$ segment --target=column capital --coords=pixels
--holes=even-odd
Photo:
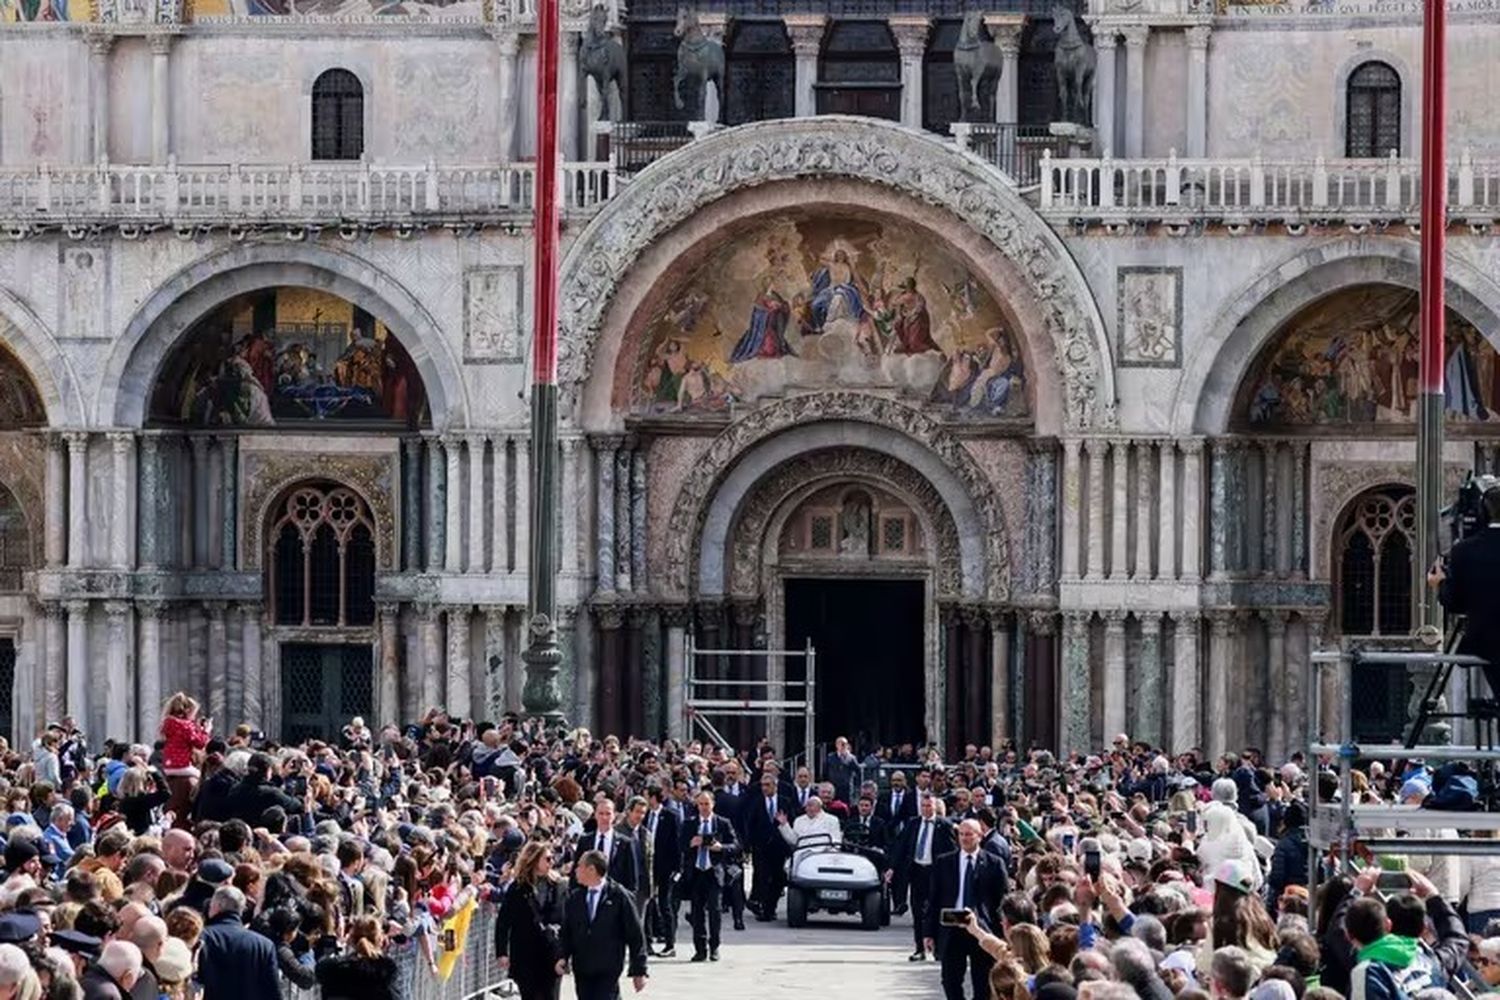
[[[1113,52],[1118,46],[1117,28],[1096,24],[1092,24],[1094,44],[1097,50]]]
[[[152,54],[158,56],[165,56],[169,55],[178,34],[176,31],[156,31],[147,36]]]
[[[1201,455],[1204,445],[1204,439],[1196,437],[1178,439],[1176,443],[1182,452],[1186,455],[1197,457]]]
[[[1127,612],[1121,609],[1107,609],[1099,613],[1105,624],[1106,632],[1113,633],[1123,633],[1127,616]]]
[[[473,605],[461,604],[444,606],[444,610],[451,621],[456,617],[461,620],[466,620],[472,615],[473,609]]]
[[[730,608],[732,620],[737,627],[753,627],[759,615],[760,609],[759,601],[753,600],[739,599],[731,602]]]
[[[1079,638],[1087,634],[1088,626],[1093,613],[1085,611],[1070,611],[1063,613],[1064,625],[1066,631],[1070,637]]]
[[[1206,51],[1209,45],[1211,33],[1211,26],[1207,24],[1189,25],[1185,31],[1186,39],[1190,50],[1201,52]]]
[[[1198,610],[1186,610],[1179,612],[1174,612],[1170,616],[1180,632],[1182,630],[1186,628],[1196,628],[1201,620],[1202,616]]]
[[[137,612],[143,620],[158,621],[166,615],[168,606],[167,602],[158,600],[137,601],[135,605]]]
[[[565,30],[561,32],[561,48],[564,56],[569,56],[576,57],[578,51],[581,43],[581,33],[576,30]]]
[[[519,53],[519,38],[518,33],[514,28],[506,27],[496,31],[494,36],[499,54],[505,58],[513,58]]]
[[[576,455],[580,442],[580,438],[573,436],[559,438],[559,443],[560,449],[565,456],[570,457]]]
[[[662,621],[667,628],[686,628],[691,620],[691,611],[687,605],[677,604],[663,605],[661,609]]]
[[[1004,57],[1013,57],[1019,54],[1020,37],[1024,29],[1025,15],[1014,15],[991,14],[983,16],[983,21],[995,45]]]
[[[1129,25],[1121,28],[1121,33],[1124,38],[1127,49],[1139,51],[1145,48],[1151,30],[1149,25],[1139,24],[1135,25]]]
[[[90,434],[85,430],[68,430],[61,432],[61,437],[71,452],[80,453],[86,448]]]
[[[113,430],[106,433],[106,437],[116,454],[125,453],[135,441],[135,433],[127,430]]]
[[[930,19],[924,16],[900,16],[888,18],[888,25],[897,43],[902,58],[921,57],[925,52],[926,43],[930,28]]]
[[[436,626],[442,610],[439,606],[429,602],[422,602],[414,605],[421,626]]]
[[[1258,611],[1259,615],[1265,623],[1269,633],[1275,636],[1285,635],[1290,615],[1288,610],[1280,608],[1269,608]]]
[[[598,433],[588,435],[587,440],[596,451],[605,452],[612,452],[621,448],[626,443],[626,435],[619,433]]]
[[[226,600],[213,599],[202,601],[202,607],[212,623],[222,623],[225,616],[228,604]]]
[[[820,14],[791,14],[783,19],[795,56],[802,57],[816,57],[820,52],[828,18]]]
[[[111,621],[111,625],[122,623],[132,608],[131,602],[124,600],[109,600],[104,602],[104,608]]]
[[[1111,444],[1110,439],[1098,438],[1086,438],[1081,441],[1082,449],[1090,458],[1101,457],[1107,454]]]
[[[1161,615],[1157,612],[1137,612],[1135,616],[1140,627],[1143,635],[1159,635],[1161,628]]]
[[[59,620],[65,618],[67,610],[62,602],[54,601],[42,601],[38,606],[41,613],[46,619]]]
[[[488,440],[488,435],[482,432],[470,431],[463,436],[471,451],[477,450],[482,451]]]
[[[92,54],[96,56],[107,56],[114,45],[116,36],[112,32],[97,30],[91,30],[86,32],[87,43]]]
[[[383,619],[399,616],[400,608],[400,603],[395,601],[381,601],[376,604],[376,609],[379,616]]]
[[[987,609],[981,606],[963,605],[958,608],[959,618],[963,625],[971,629],[978,629],[988,626],[988,618]]]
[[[1050,636],[1055,634],[1057,630],[1057,615],[1054,611],[1032,609],[1025,613],[1026,624],[1029,630],[1038,636]]]
[[[626,608],[618,602],[611,601],[598,603],[593,606],[594,616],[600,628],[606,631],[616,631],[623,627],[625,623]]]
[[[1213,635],[1217,638],[1227,638],[1232,626],[1236,620],[1236,613],[1233,609],[1215,608],[1206,610],[1205,616],[1209,621]]]
[[[74,598],[64,601],[63,605],[70,617],[83,615],[87,613],[90,605],[90,600]]]

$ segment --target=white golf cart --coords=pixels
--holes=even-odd
[[[800,838],[788,864],[787,897],[787,925],[791,928],[805,927],[809,913],[859,914],[863,929],[876,930],[890,922],[890,900],[879,869],[869,855],[874,852],[858,846],[835,843],[830,835],[822,833]]]

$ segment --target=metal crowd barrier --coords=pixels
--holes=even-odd
[[[448,978],[434,975],[423,959],[418,942],[414,939],[389,947],[387,952],[397,965],[395,995],[406,1000],[507,1000],[517,994],[514,985],[499,968],[494,952],[494,925],[497,907],[486,902],[477,908],[462,944],[462,951]],[[321,1000],[320,988],[301,989],[283,979],[282,1000]],[[445,943],[443,933],[438,933],[433,953],[441,969]]]

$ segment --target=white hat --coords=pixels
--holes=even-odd
[[[1132,860],[1148,863],[1152,860],[1153,850],[1151,842],[1145,838],[1135,838],[1128,844],[1127,855]]]

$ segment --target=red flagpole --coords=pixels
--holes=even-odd
[[[1417,572],[1422,577],[1439,553],[1440,508],[1444,507],[1443,482],[1445,324],[1444,273],[1448,173],[1446,164],[1445,93],[1446,61],[1445,44],[1446,0],[1428,0],[1424,5],[1423,32],[1420,254],[1420,397],[1417,474],[1419,530]],[[1433,592],[1425,588],[1420,624],[1437,626],[1440,612]]]
[[[558,267],[559,217],[557,201],[560,33],[560,0],[539,0],[537,11],[537,85],[538,103],[536,169],[534,193],[534,385],[555,385],[558,324]]]

